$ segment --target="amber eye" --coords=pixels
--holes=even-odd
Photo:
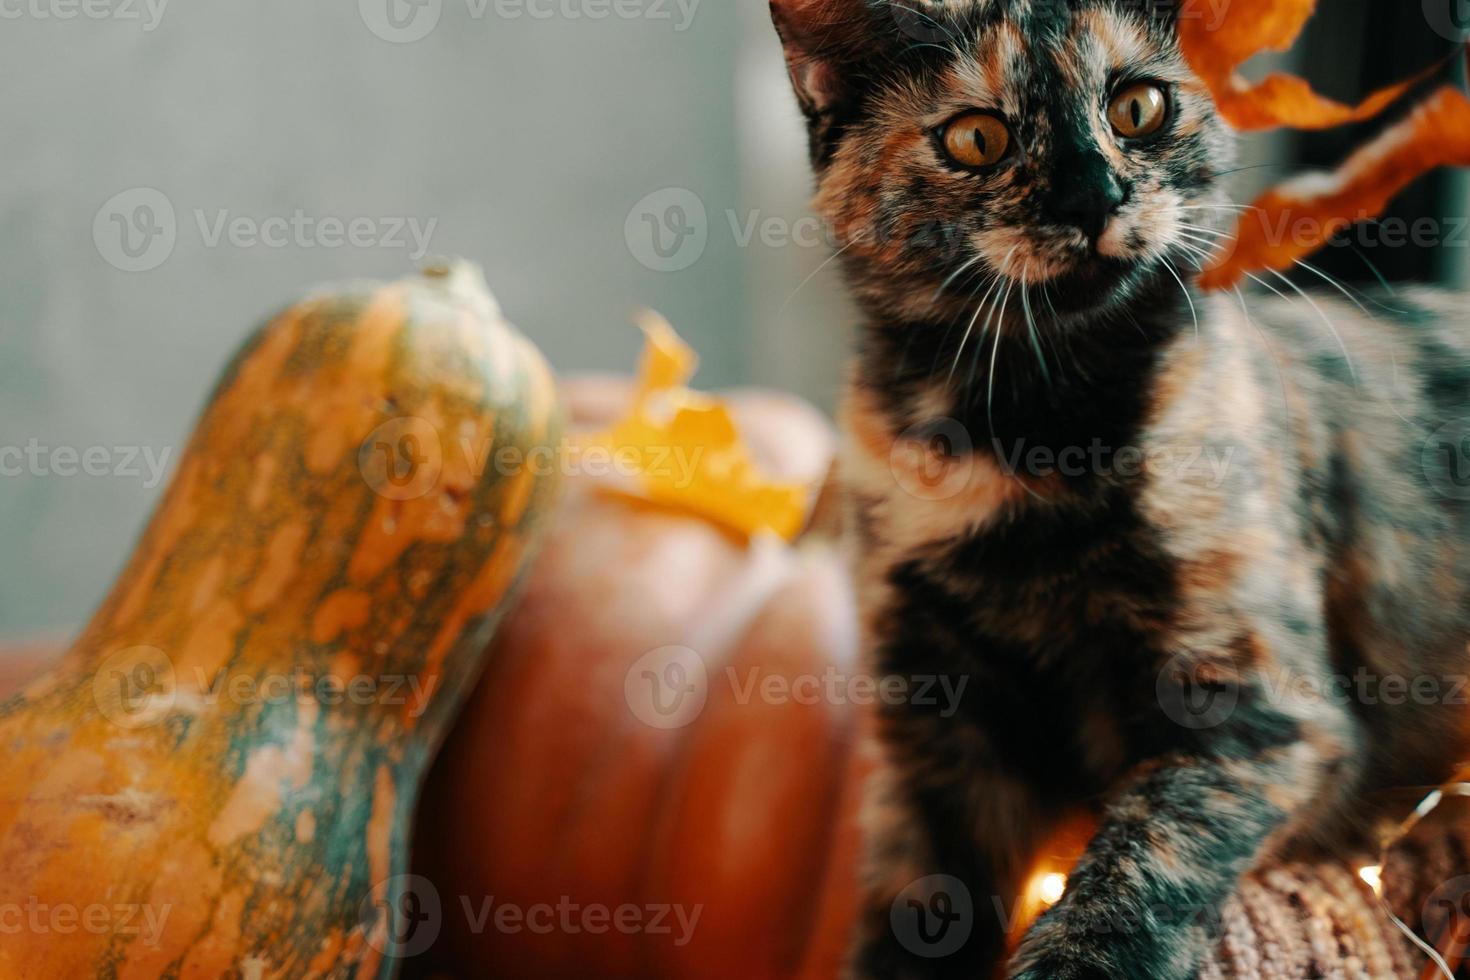
[[[946,153],[954,162],[965,167],[978,168],[992,166],[1005,158],[1010,146],[1010,135],[1005,123],[994,115],[980,112],[971,112],[960,116],[947,123],[942,133],[942,142]]]
[[[1114,98],[1109,108],[1109,120],[1115,131],[1121,136],[1127,138],[1139,138],[1152,135],[1161,129],[1168,115],[1168,97],[1160,85],[1150,82],[1140,82],[1122,89]]]

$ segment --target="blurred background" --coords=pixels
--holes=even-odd
[[[0,197],[0,593],[0,640],[43,634],[82,622],[113,577],[170,473],[215,374],[255,323],[319,281],[403,275],[427,256],[457,254],[479,261],[506,311],[562,371],[630,369],[640,342],[629,315],[644,305],[664,312],[703,355],[700,386],[771,385],[833,407],[853,319],[822,231],[809,217],[805,142],[763,0],[257,0],[249,4],[188,4],[151,0],[0,0],[0,120],[8,166]],[[1345,98],[1410,73],[1450,48],[1416,3],[1326,0],[1297,57],[1327,93]],[[1461,283],[1470,265],[1470,231],[1426,245],[1329,250],[1321,261],[1343,279],[1371,281],[1366,258],[1390,277]],[[1341,158],[1354,134],[1246,139],[1235,194],[1241,201],[1300,165],[1328,166]],[[1394,211],[1408,218],[1467,214],[1464,179],[1446,174],[1417,186]]]

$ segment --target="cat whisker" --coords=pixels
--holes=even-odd
[[[945,383],[946,390],[950,386],[957,371],[965,348],[969,341],[975,325],[986,306],[991,296],[1003,277],[997,274],[981,300],[976,306],[974,314],[969,322],[954,356],[953,362]]]
[[[944,355],[944,348],[955,327],[955,322],[949,322],[946,326],[942,337],[937,347],[933,361],[930,366],[930,374],[938,371],[940,362]],[[982,279],[965,297],[966,302],[973,299],[985,289],[988,284],[992,285],[1000,279],[998,271],[988,279]],[[912,343],[914,334],[910,333],[908,342],[905,344],[904,359],[906,361],[908,350]],[[964,338],[968,339],[968,328]],[[963,339],[960,350],[963,351]],[[984,299],[981,304],[983,308]]]
[[[855,238],[831,255],[807,276],[802,281],[777,310],[776,318],[780,317],[802,289],[806,286],[824,269],[857,243],[859,239]]]
[[[1368,257],[1362,250],[1355,246],[1349,245],[1351,249],[1369,269],[1377,280],[1390,295],[1396,296],[1397,292],[1380,270]],[[1392,311],[1402,313],[1403,311]]]
[[[1251,273],[1244,273],[1245,276],[1265,289],[1282,299],[1282,300],[1295,306],[1296,301],[1268,282]]]
[[[1383,311],[1401,316],[1408,315],[1408,311],[1386,305],[1366,293],[1346,285],[1313,265],[1297,260],[1296,264],[1323,279],[1344,295],[1368,316],[1372,317],[1372,313],[1367,310],[1363,303],[1354,298],[1352,294],[1355,293]],[[1391,294],[1396,294],[1393,289],[1370,262],[1370,266]],[[1360,254],[1365,262],[1369,261]]]
[[[964,263],[942,282],[935,292],[934,297],[936,299],[957,279],[983,261],[984,255],[976,255],[974,258]]]
[[[1048,281],[1041,284],[1043,297],[1046,301],[1052,317],[1053,336],[1061,326],[1062,318],[1055,305]],[[1058,362],[1059,368],[1065,368],[1065,364],[1060,355],[1060,350],[1055,339],[1052,343],[1053,350],[1058,352]],[[1062,374],[1065,378],[1065,370]]]
[[[1317,276],[1339,292],[1367,316],[1372,317],[1372,315],[1363,304],[1356,299],[1345,285],[1335,278],[1313,265],[1301,260],[1295,260],[1294,264]]]
[[[1213,258],[1219,251],[1223,250],[1224,246],[1217,242],[1189,233],[1181,233],[1181,237],[1198,244],[1208,251],[1208,254]]]
[[[975,381],[975,377],[983,352],[984,339],[988,334],[997,311],[997,304],[992,301],[990,309],[981,328],[979,342],[977,342],[964,388],[964,396],[967,397],[972,389]],[[1008,294],[1011,285],[1007,282],[1006,293]]]
[[[1275,270],[1268,270],[1285,284],[1291,288],[1307,302],[1322,320],[1324,324],[1335,340],[1348,366],[1355,388],[1358,383],[1358,376],[1353,359],[1343,339],[1330,319],[1318,304],[1312,299],[1310,295],[1281,273]],[[1248,277],[1266,286],[1264,281],[1253,275],[1247,273]],[[1279,295],[1279,291],[1271,289]]]
[[[992,431],[994,430],[993,417],[993,394],[996,364],[998,359],[998,350],[1004,327],[1004,315],[1014,281],[1008,282],[1007,288],[1001,302],[1000,311],[996,321],[995,338],[993,344],[987,384],[987,419]]]
[[[1216,256],[1197,245],[1184,241],[1177,241],[1176,245],[1187,253],[1186,257],[1195,265],[1196,269],[1203,269],[1205,262],[1213,262]]]
[[[1261,209],[1253,205],[1233,204],[1197,204],[1193,205],[1178,205],[1168,210],[1172,211],[1205,210],[1236,210],[1245,211]]]
[[[1022,275],[1020,293],[1024,316],[1027,324],[1030,340],[1044,378],[1049,386],[1051,382],[1049,370],[1039,342],[1036,326],[1029,302],[1029,285],[1024,275]]]
[[[1250,316],[1244,293],[1237,285],[1234,290],[1239,300],[1245,320],[1260,337],[1265,348],[1275,364],[1281,385],[1283,404],[1283,408],[1290,421],[1291,411],[1286,376],[1280,360],[1266,335]]]
[[[1164,267],[1174,278],[1179,285],[1188,303],[1193,321],[1196,340],[1200,340],[1200,324],[1196,308],[1189,290],[1178,272],[1165,255],[1160,259]]]
[[[1183,222],[1180,222],[1178,227],[1190,231],[1208,235],[1218,239],[1228,240],[1233,238],[1234,236],[1228,233],[1215,229]]]

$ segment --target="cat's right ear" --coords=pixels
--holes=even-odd
[[[867,0],[771,0],[772,19],[784,46],[787,66],[798,101],[807,118],[814,121],[833,112],[852,94],[860,68],[861,51],[865,45],[871,46],[873,37]]]

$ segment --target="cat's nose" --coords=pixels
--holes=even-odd
[[[1128,191],[1099,154],[1095,159],[1078,159],[1058,170],[1057,177],[1058,188],[1051,202],[1050,217],[1055,223],[1077,228],[1091,241],[1096,242],[1102,235],[1110,219],[1128,199]]]

